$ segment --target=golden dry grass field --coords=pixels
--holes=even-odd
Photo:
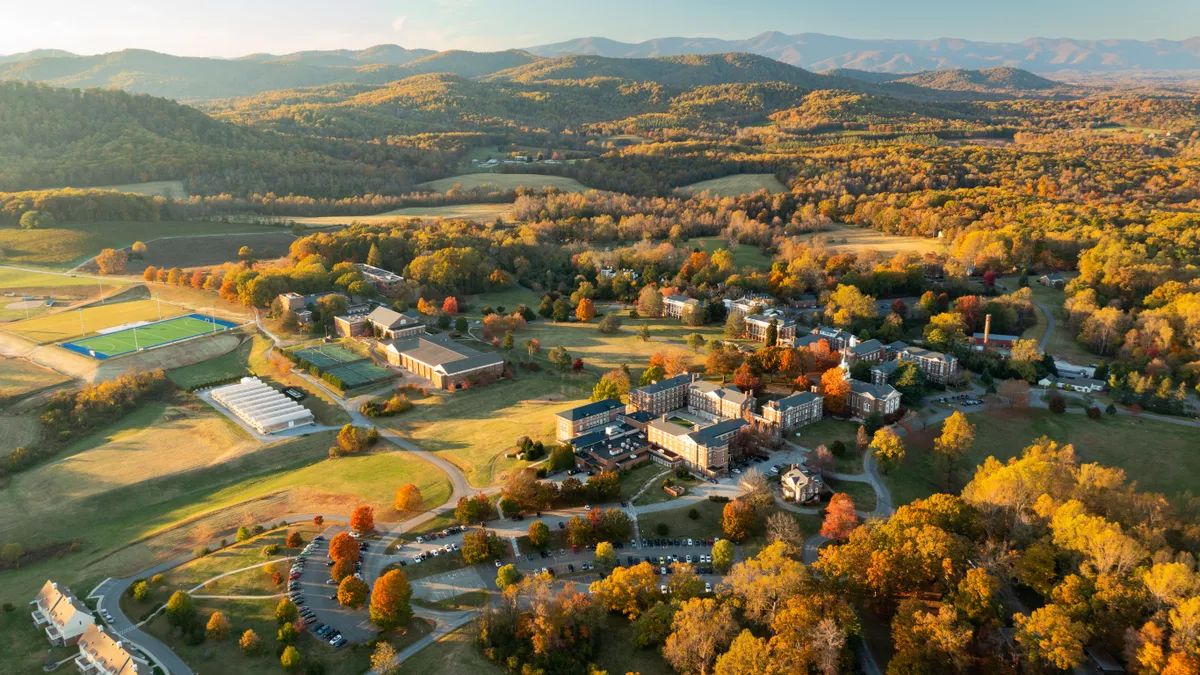
[[[9,325],[7,330],[33,342],[42,344],[78,338],[84,335],[94,335],[98,331],[136,321],[155,321],[182,314],[184,309],[168,303],[159,303],[153,300],[130,300],[130,301],[95,304],[79,310],[70,310],[41,316]]]
[[[787,192],[787,187],[773,174],[739,174],[699,182],[677,188],[677,192],[682,195],[698,194],[706,191],[716,197],[733,197],[745,194],[750,194],[765,189],[771,193]]]
[[[464,174],[436,180],[420,185],[422,188],[437,192],[445,192],[458,185],[465,189],[475,188],[490,185],[506,190],[524,186],[535,188],[553,187],[565,192],[585,192],[591,189],[574,179],[552,175],[509,173],[487,172]]]
[[[919,237],[909,237],[886,234],[873,229],[835,223],[830,229],[823,232],[799,236],[793,238],[833,250],[854,252],[871,250],[885,256],[890,256],[902,252],[920,255],[929,252],[942,252],[946,247],[943,240]]]
[[[355,222],[370,224],[377,224],[404,218],[430,218],[461,219],[490,222],[498,218],[506,220],[513,207],[510,203],[486,204],[468,204],[434,207],[407,207],[375,215],[363,216],[328,216],[297,218],[295,222],[314,227],[349,224]]]
[[[66,382],[69,379],[54,371],[22,359],[0,359],[0,402],[19,397],[23,397],[35,392]]]

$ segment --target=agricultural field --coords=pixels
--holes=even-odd
[[[152,181],[139,183],[115,185],[82,187],[77,189],[110,190],[120,192],[162,197],[170,199],[177,199],[184,200],[188,199],[189,194],[182,181]]]
[[[242,246],[250,247],[256,260],[269,260],[286,256],[295,236],[286,230],[253,234],[178,236],[147,243],[147,252],[139,259],[131,259],[125,267],[130,274],[140,276],[147,266],[169,269],[173,267],[188,268],[215,266],[239,260],[238,253]]]
[[[4,252],[3,262],[8,265],[31,266],[59,269],[69,268],[85,262],[105,248],[125,248],[137,241],[149,242],[159,237],[204,234],[238,234],[279,230],[242,224],[192,221],[108,221],[92,223],[68,224],[54,228],[30,230],[9,227],[0,228],[0,248]]]
[[[555,428],[554,413],[585,403],[596,381],[595,376],[522,371],[517,378],[453,393],[439,392],[426,398],[415,400],[413,410],[396,417],[382,419],[381,424],[400,432],[422,448],[440,455],[460,468],[473,486],[484,487],[499,481],[507,471],[526,464],[503,456],[522,435],[546,442],[554,440]]]
[[[21,359],[1,358],[0,363],[0,405],[11,399],[27,396],[42,390],[67,382],[68,378],[54,371]]]
[[[746,194],[750,194],[764,189],[773,194],[787,192],[787,187],[773,174],[737,174],[703,181],[680,187],[676,191],[682,195],[692,195],[708,191],[713,197],[734,197]]]
[[[444,206],[417,206],[398,209],[375,215],[335,216],[323,216],[296,218],[295,222],[311,227],[323,227],[339,225],[348,225],[354,222],[369,224],[380,224],[404,218],[435,218],[472,220],[482,222],[491,222],[497,219],[507,220],[512,208],[511,203],[481,203]]]
[[[9,325],[8,331],[38,344],[57,342],[95,334],[99,331],[137,321],[156,321],[181,314],[183,310],[170,304],[160,304],[152,299],[97,303],[77,311],[65,311],[49,314]]]
[[[731,250],[735,267],[739,269],[749,266],[760,269],[769,269],[774,261],[765,255],[756,247],[750,245],[740,244]],[[690,240],[687,244],[693,246],[699,246],[704,251],[710,254],[720,248],[729,248],[728,243],[720,237],[703,237]]]
[[[1092,420],[1081,414],[1056,415],[1045,410],[995,408],[981,413],[968,414],[968,420],[977,427],[977,441],[960,466],[951,487],[955,493],[972,478],[975,468],[990,455],[1002,461],[1016,456],[1035,439],[1043,435],[1061,443],[1072,443],[1081,463],[1094,462],[1123,469],[1129,481],[1136,481],[1139,489],[1160,492],[1170,497],[1195,488],[1194,477],[1200,469],[1200,453],[1196,452],[1196,429],[1191,427],[1122,415]],[[907,455],[901,464],[884,477],[896,506],[946,490],[945,473],[938,469],[931,452],[933,440],[940,431],[939,425],[905,436]]]
[[[929,238],[900,236],[886,234],[873,229],[840,224],[835,224],[829,229],[822,232],[794,237],[795,239],[831,250],[857,252],[872,250],[883,256],[892,256],[898,253],[911,253],[919,255],[929,252],[936,253],[945,251],[945,245],[941,240]]]
[[[574,179],[552,175],[486,172],[464,174],[437,180],[422,184],[418,187],[435,192],[445,192],[458,185],[465,189],[480,187],[486,185],[497,186],[502,189],[514,189],[524,186],[536,188],[553,187],[565,192],[585,192],[591,189]]]

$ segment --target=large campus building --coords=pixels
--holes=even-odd
[[[688,388],[695,378],[690,374],[683,374],[673,377],[658,381],[631,391],[629,395],[630,409],[644,411],[651,415],[658,416],[670,411],[685,407],[688,403]]]
[[[906,346],[897,353],[897,359],[901,361],[912,361],[918,364],[921,371],[928,380],[944,384],[955,376],[958,371],[958,359],[954,356],[914,346]]]
[[[624,410],[624,405],[618,401],[611,399],[605,399],[557,413],[556,418],[556,438],[561,442],[567,442],[596,428],[611,425]]]
[[[743,392],[733,387],[724,387],[702,380],[697,380],[688,385],[687,407],[691,413],[715,420],[730,418],[745,419],[754,408],[755,399],[752,394]]]
[[[754,414],[753,419],[759,430],[768,430],[785,432],[820,421],[823,415],[823,397],[811,392],[804,391],[794,393],[782,399],[768,401],[763,405],[760,413]]]
[[[427,333],[419,314],[408,312],[398,312],[385,307],[376,307],[367,312],[350,313],[334,318],[336,333],[344,337],[356,337],[365,335],[385,339],[401,339]]]
[[[668,295],[663,299],[664,315],[670,318],[682,319],[685,312],[691,309],[697,310],[701,309],[701,304],[699,300],[685,296],[677,295]]]
[[[665,416],[648,423],[647,435],[650,443],[676,456],[689,470],[708,477],[724,475],[728,471],[730,442],[748,423],[742,419],[728,419],[709,425],[684,425]]]
[[[504,359],[497,354],[481,352],[455,341],[446,333],[435,335],[422,335],[386,342],[384,349],[389,364],[401,367],[432,382],[436,388],[452,390],[496,379],[504,374]]]
[[[33,606],[31,613],[35,626],[43,629],[50,643],[57,646],[65,646],[74,644],[79,641],[89,627],[94,627],[95,621],[90,609],[81,601],[73,595],[68,588],[47,580],[34,600],[29,603]]]
[[[792,319],[776,316],[770,316],[761,314],[747,315],[744,319],[747,333],[750,338],[760,342],[766,342],[769,327],[773,321],[776,327],[777,337],[777,344],[784,345],[792,345],[796,337],[796,322]]]
[[[367,264],[358,264],[357,266],[366,281],[374,286],[381,295],[396,297],[404,288],[404,278],[390,271]]]

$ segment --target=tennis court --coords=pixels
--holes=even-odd
[[[101,360],[111,358],[233,328],[237,324],[201,314],[195,313],[123,329],[89,338],[63,343],[60,347]]]
[[[342,364],[365,360],[364,357],[337,346],[323,345],[297,349],[292,352],[295,356],[304,360],[322,370],[327,370]]]
[[[342,382],[346,389],[352,389],[394,377],[393,373],[370,362],[364,361],[333,368],[325,371],[339,378]]]

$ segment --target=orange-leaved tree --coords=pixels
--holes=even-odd
[[[374,528],[373,508],[368,505],[361,505],[354,510],[350,519],[350,525],[353,530],[361,534],[365,534],[372,531]]]
[[[384,632],[406,625],[412,617],[411,600],[412,590],[405,575],[398,570],[391,570],[378,579],[375,583],[371,593],[370,620]]]
[[[833,495],[826,510],[826,514],[820,532],[821,536],[831,539],[844,540],[848,538],[850,534],[858,525],[858,520],[852,498],[848,494],[838,493]]]
[[[359,559],[359,548],[358,543],[345,532],[341,532],[334,536],[330,542],[329,549],[329,557],[336,561],[346,559],[354,562]]]

